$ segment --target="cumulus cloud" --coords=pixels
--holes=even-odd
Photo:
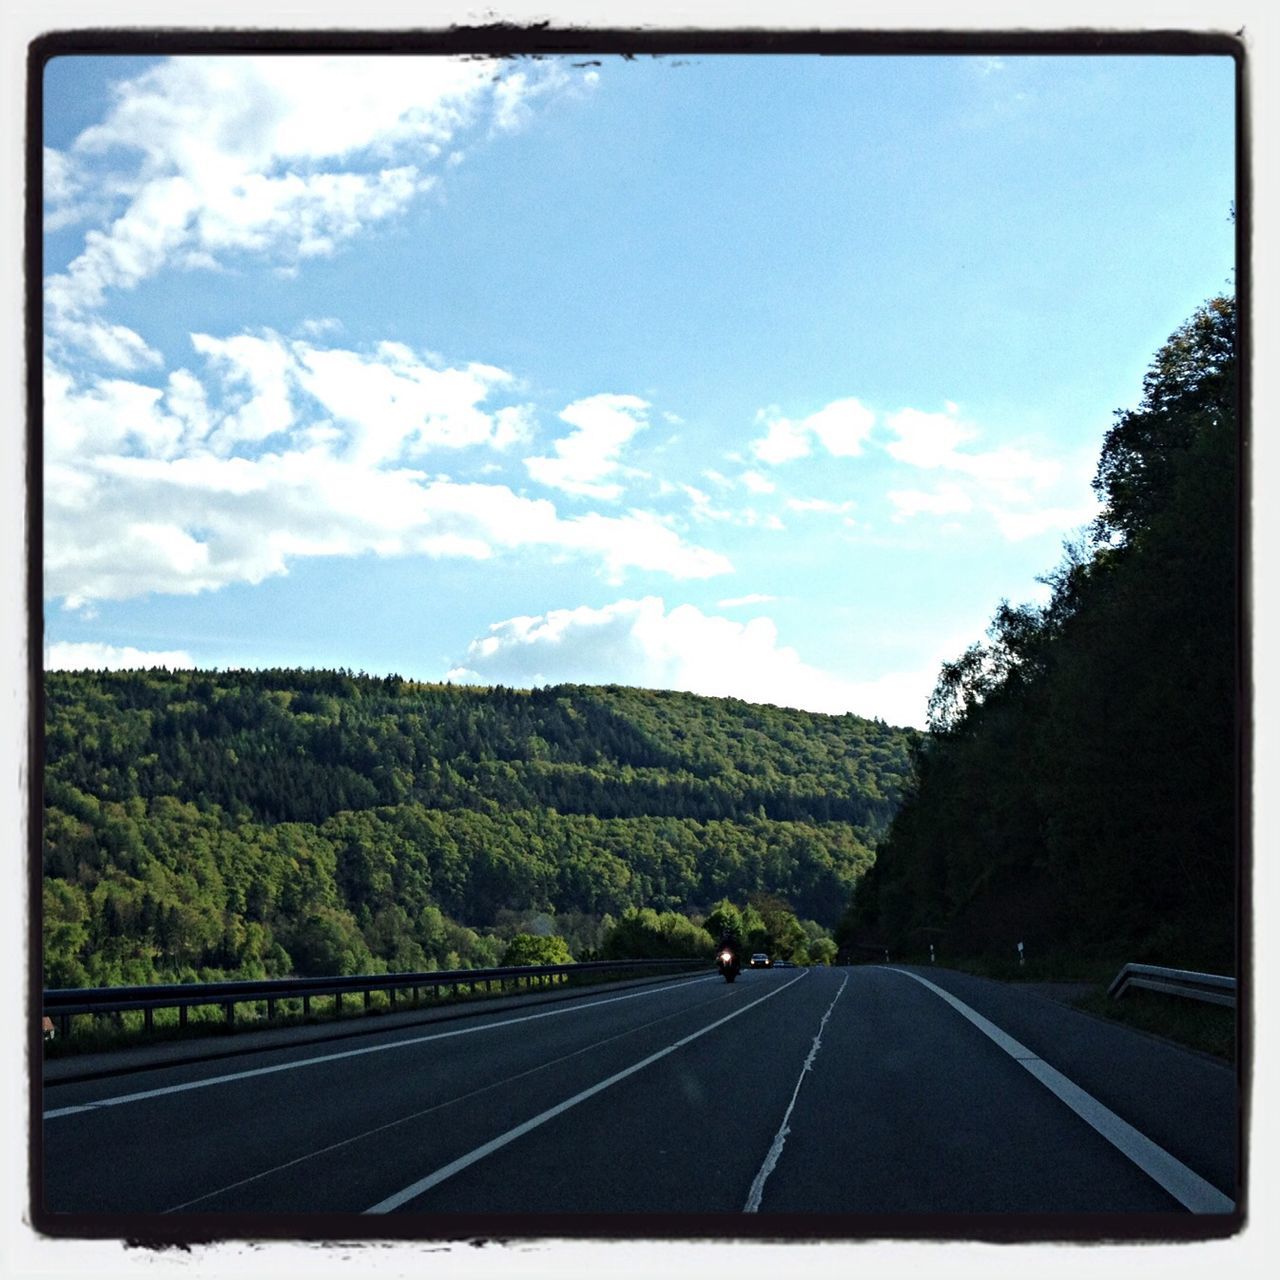
[[[955,473],[973,478],[1006,500],[1019,501],[1046,489],[1059,479],[1063,469],[1057,460],[1038,456],[1024,448],[1004,446],[989,450],[962,451],[961,446],[976,440],[979,435],[978,428],[959,419],[957,407],[949,404],[945,413],[932,413],[910,408],[888,415],[887,424],[893,437],[884,447],[893,458],[917,468]]]
[[[321,350],[272,335],[239,335],[229,339],[199,338],[194,345],[207,362],[206,377],[178,369],[162,388],[120,379],[76,378],[50,362],[45,378],[45,590],[74,608],[151,593],[191,594],[286,573],[291,559],[310,556],[417,555],[481,559],[531,549],[595,562],[611,582],[637,569],[684,579],[706,578],[732,570],[725,555],[686,542],[674,526],[645,511],[563,518],[549,500],[518,496],[507,485],[453,481],[414,464],[423,451],[486,443],[499,448],[528,429],[523,405],[491,409],[483,402],[512,380],[504,371],[477,364],[449,370],[430,366],[402,347],[386,343],[371,353]]]
[[[43,665],[45,670],[123,670],[156,668],[189,669],[196,665],[185,650],[151,651],[93,642],[59,642],[46,646]]]
[[[855,398],[844,398],[830,403],[805,419],[793,420],[783,416],[777,407],[757,413],[757,421],[766,425],[766,435],[751,445],[752,453],[762,462],[774,465],[808,456],[815,438],[830,455],[841,457],[850,457],[860,455],[875,423],[875,413]]]
[[[576,429],[553,444],[554,456],[530,457],[524,461],[530,476],[539,483],[573,494],[611,500],[621,497],[622,486],[614,477],[624,470],[618,456],[629,440],[648,425],[648,403],[633,395],[599,394],[574,402],[561,412],[560,418]]]
[[[110,290],[129,289],[167,266],[212,267],[239,253],[274,254],[280,267],[332,251],[364,229],[398,214],[435,180],[425,167],[446,163],[451,140],[487,114],[504,129],[517,126],[530,98],[570,79],[558,64],[537,65],[514,72],[491,61],[444,57],[174,57],[114,87],[115,103],[104,120],[82,131],[66,153],[47,147],[43,158],[49,225],[63,225],[93,205],[115,204],[114,220],[86,234],[82,251],[64,270],[45,281],[51,340],[74,346],[86,335],[71,322],[102,306]]]
[[[886,423],[890,436],[883,448],[893,458],[917,471],[934,472],[940,477],[932,489],[910,487],[888,490],[887,497],[894,508],[894,520],[900,522],[922,515],[945,517],[979,511],[987,513],[1004,539],[1014,541],[1056,530],[1061,532],[1087,522],[1097,513],[1097,503],[1079,483],[1080,477],[1057,458],[1042,456],[1023,446],[1003,445],[984,450],[975,446],[982,435],[976,426],[960,419],[958,406],[949,402],[942,413],[907,408],[887,416]]]
[[[780,644],[776,624],[764,615],[744,623],[706,613],[687,603],[667,609],[662,598],[650,596],[639,599],[624,599],[597,609],[586,606],[512,618],[491,625],[487,634],[472,641],[462,661],[447,673],[454,680],[532,685],[557,682],[618,683],[679,690],[837,714],[879,715],[894,724],[921,724],[936,671],[889,676],[870,682],[850,682],[804,662],[794,648]]]

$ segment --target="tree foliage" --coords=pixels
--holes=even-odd
[[[496,963],[516,933],[561,934],[575,956],[600,953],[610,929],[635,908],[696,916],[725,896],[780,895],[806,917],[831,924],[872,857],[871,850],[906,782],[915,734],[851,716],[825,716],[690,695],[567,686],[537,690],[451,688],[328,671],[47,673],[44,862],[45,983],[71,986],[221,977],[447,968]]]
[[[504,966],[531,966],[573,963],[573,957],[564,938],[557,935],[543,936],[519,932],[507,945],[500,962]]]
[[[985,642],[943,667],[930,707],[930,735],[917,749],[917,777],[838,931],[846,945],[873,939],[904,953],[936,942],[957,952],[1011,952],[1021,939],[1172,964],[1229,966],[1234,962],[1239,758],[1238,472],[1235,300],[1217,297],[1174,334],[1152,364],[1139,408],[1119,412],[1104,444],[1095,482],[1104,510],[1087,538],[1068,546],[1062,563],[1045,580],[1052,594],[1045,607],[1000,605]]]

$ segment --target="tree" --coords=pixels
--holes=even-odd
[[[287,935],[286,947],[300,976],[346,976],[374,971],[373,958],[355,921],[348,912],[322,906],[306,917]]]
[[[568,964],[574,961],[564,938],[558,935],[542,936],[520,932],[509,942],[500,962],[502,966],[524,966]]]
[[[1088,539],[1066,545],[1063,562],[1044,579],[1053,594],[1044,607],[999,604],[986,641],[943,667],[930,708],[931,733],[916,752],[916,786],[908,792],[839,930],[843,946],[872,939],[901,953],[922,952],[925,938],[943,942],[953,954],[1004,953],[1031,927],[1045,945],[1191,967],[1228,967],[1234,962],[1238,763],[1238,420],[1234,298],[1216,298],[1176,332],[1154,359],[1139,407],[1118,413],[1103,448],[1094,487],[1106,504]]]
[[[1168,507],[1178,479],[1188,465],[1197,439],[1223,434],[1234,442],[1239,394],[1236,358],[1236,299],[1232,295],[1213,298],[1169,338],[1145,376],[1143,401],[1136,410],[1120,411],[1105,440],[1093,486],[1106,505],[1096,524],[1099,537],[1105,541],[1128,542],[1150,525],[1158,512]]]
[[[726,899],[721,899],[704,920],[703,928],[714,942],[732,939],[737,941],[740,946],[745,947],[747,940],[741,911]]]

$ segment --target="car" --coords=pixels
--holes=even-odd
[[[770,967],[770,960],[768,955],[764,953],[754,953],[751,957],[748,967],[755,968],[761,968]]]
[[[771,967],[791,968],[796,966],[792,961],[781,959],[772,963]]]

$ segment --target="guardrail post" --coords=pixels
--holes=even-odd
[[[267,1000],[267,1015],[268,1021],[274,1021],[276,1009],[276,1000],[270,996]]]
[[[343,993],[339,991],[334,993],[334,1018],[341,1017],[342,1013],[343,999]]]
[[[304,1018],[310,1016],[310,997],[307,993],[302,996],[303,1010]]]
[[[151,1006],[144,1007],[144,1030],[150,1033],[153,1029],[153,1010]]]
[[[179,1006],[179,1026],[184,1029],[188,1022],[188,1005],[183,1004]]]
[[[226,1024],[231,1025],[234,1021],[234,1001],[226,1001],[224,1005]]]
[[[371,1006],[371,990],[367,989],[363,992],[364,1000],[364,1009],[367,1011]]]

